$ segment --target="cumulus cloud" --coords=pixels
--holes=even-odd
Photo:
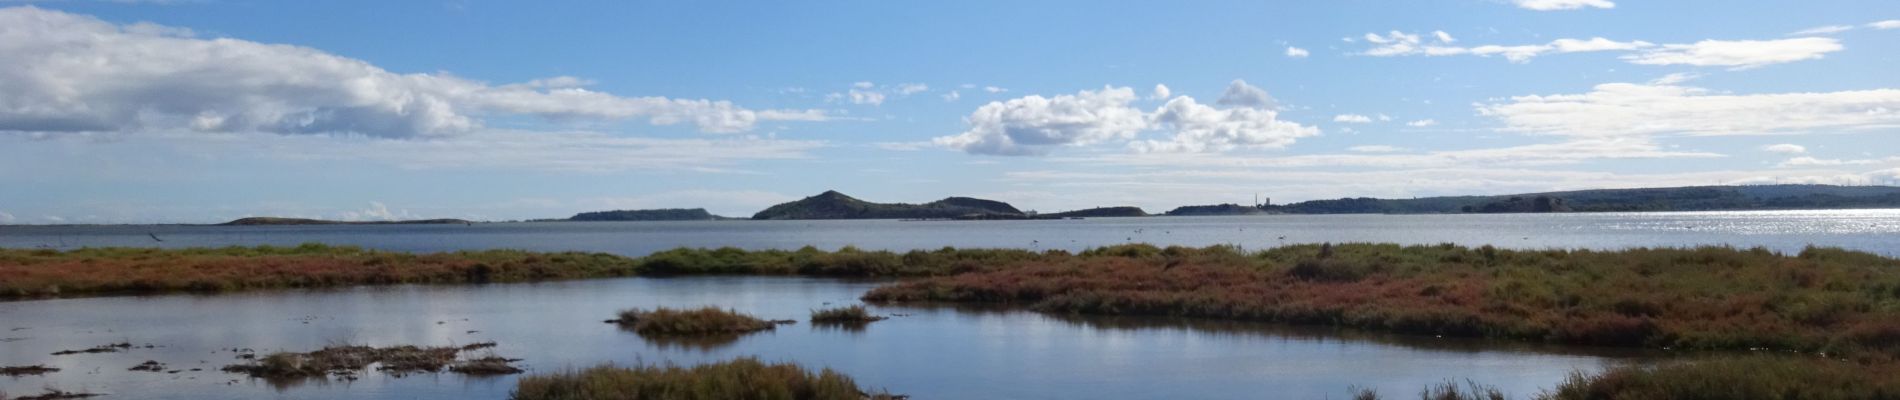
[[[1237,148],[1282,148],[1291,144],[1298,138],[1319,135],[1319,129],[1278,119],[1276,111],[1262,107],[1237,107],[1220,109],[1200,104],[1190,97],[1180,96],[1169,101],[1152,117],[1155,123],[1172,129],[1174,135],[1167,141],[1150,140],[1132,143],[1130,147],[1140,152],[1194,152],[1225,151]],[[1245,87],[1244,82],[1235,82]]]
[[[961,95],[959,90],[951,90],[940,97],[947,102],[954,102],[960,99]]]
[[[1364,115],[1352,114],[1340,114],[1333,117],[1333,122],[1350,123],[1358,123],[1360,124],[1373,122],[1371,118]]]
[[[1794,144],[1775,144],[1762,147],[1762,150],[1773,153],[1788,154],[1801,154],[1807,152],[1806,147]]]
[[[1278,119],[1278,113],[1269,107],[1271,99],[1264,91],[1236,79],[1217,103],[1223,107],[1209,106],[1187,96],[1174,97],[1153,112],[1145,112],[1130,105],[1137,98],[1133,90],[1125,87],[1108,87],[1049,98],[1034,95],[983,105],[965,119],[970,128],[960,134],[935,138],[935,144],[975,154],[1006,155],[1042,155],[1059,146],[1080,146],[1112,141],[1128,141],[1129,148],[1138,152],[1199,152],[1222,151],[1238,148],[1279,148],[1292,143],[1298,138],[1320,134],[1318,129]],[[1168,139],[1133,141],[1142,132],[1159,130],[1173,133]]]
[[[1310,54],[1308,50],[1292,46],[1287,46],[1284,52],[1285,56],[1292,58],[1307,58]]]
[[[1779,40],[1705,40],[1690,44],[1668,44],[1656,49],[1623,56],[1624,60],[1634,64],[1657,65],[1724,66],[1734,69],[1748,69],[1769,65],[1822,58],[1827,53],[1839,51],[1844,48],[1837,39],[1822,37],[1805,37]]]
[[[1165,99],[1170,98],[1172,93],[1170,88],[1163,84],[1156,84],[1151,95],[1151,99]]]
[[[1595,8],[1608,9],[1616,7],[1613,1],[1606,0],[1511,0],[1511,2],[1520,8],[1541,11],[1566,10],[1571,10],[1587,8]]]
[[[622,97],[581,88],[585,80],[561,77],[507,85],[493,85],[442,74],[398,74],[362,61],[303,47],[267,44],[229,38],[201,39],[184,30],[148,24],[118,25],[92,17],[30,7],[0,8],[0,59],[10,60],[0,71],[0,131],[45,133],[177,130],[212,132],[345,133],[382,137],[437,137],[464,133],[480,128],[484,116],[523,115],[559,120],[643,118],[654,124],[690,123],[704,133],[746,132],[763,120],[825,120],[827,116],[818,110],[752,110],[724,101],[654,97]]]
[[[1242,80],[1237,79],[1232,81],[1215,104],[1226,106],[1258,108],[1268,108],[1272,106],[1273,100],[1264,90],[1248,84]]]
[[[1423,120],[1418,120],[1407,122],[1406,125],[1412,127],[1427,127],[1436,125],[1437,121],[1430,119],[1421,119]]]
[[[1900,90],[1886,89],[1848,91],[1755,94],[1715,94],[1701,88],[1653,84],[1608,83],[1597,85],[1589,93],[1518,96],[1501,103],[1479,104],[1479,114],[1499,119],[1506,130],[1537,134],[1604,137],[1666,134],[1704,136],[1821,133],[1900,127]]]
[[[970,128],[960,134],[935,138],[934,143],[978,154],[1007,155],[1028,155],[1045,154],[1051,147],[1067,145],[1086,145],[1109,140],[1129,140],[1148,126],[1147,116],[1141,111],[1128,105],[1137,98],[1131,88],[1105,87],[1096,91],[1084,90],[1072,95],[1061,95],[1050,98],[1034,95],[982,105],[965,119]]]

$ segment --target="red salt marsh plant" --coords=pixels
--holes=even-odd
[[[776,323],[730,310],[724,310],[709,306],[696,309],[676,309],[661,307],[652,310],[630,309],[621,311],[616,319],[607,321],[644,335],[724,335],[741,334],[776,328]]]
[[[1900,260],[1846,250],[1814,248],[1790,256],[1765,250],[1717,247],[1607,251],[1571,250],[1507,250],[1485,247],[1349,244],[1292,246],[1249,253],[1230,247],[1191,248],[1132,245],[1095,249],[1067,258],[1053,258],[990,268],[977,272],[909,281],[878,288],[863,297],[871,302],[950,302],[1014,304],[1057,313],[1181,316],[1339,326],[1404,333],[1504,338],[1576,344],[1686,349],[1769,349],[1888,360],[1900,351]]]

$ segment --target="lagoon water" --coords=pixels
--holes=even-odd
[[[44,364],[64,369],[44,377],[0,378],[0,391],[31,395],[44,387],[112,394],[109,398],[216,399],[281,398],[504,399],[517,377],[467,378],[450,374],[422,374],[397,379],[371,371],[358,381],[278,385],[216,370],[237,361],[229,348],[306,351],[334,343],[448,345],[493,340],[497,355],[519,358],[532,373],[605,363],[670,362],[685,364],[743,356],[829,367],[853,376],[863,385],[928,399],[1211,398],[1344,398],[1350,386],[1375,387],[1390,395],[1407,395],[1430,383],[1469,378],[1498,384],[1515,395],[1530,395],[1574,370],[1590,371],[1630,355],[1571,348],[1484,344],[1469,340],[1354,334],[1325,330],[1294,330],[1262,324],[1170,320],[1056,317],[1024,311],[936,308],[876,307],[879,314],[907,314],[853,331],[799,323],[721,343],[654,342],[601,321],[623,307],[719,305],[767,318],[804,319],[811,308],[850,302],[877,283],[800,278],[698,277],[663,279],[637,278],[529,284],[379,287],[336,290],[78,299],[0,303],[0,323],[15,340],[0,345],[0,365]],[[121,341],[159,346],[116,353],[51,356],[55,350],[84,348]],[[203,368],[174,374],[125,370],[146,360],[157,360],[175,369]]]
[[[516,377],[476,378],[434,373],[395,378],[371,371],[358,381],[276,384],[217,371],[236,360],[229,348],[305,351],[336,343],[446,345],[496,340],[495,354],[523,359],[532,373],[606,363],[663,362],[686,364],[744,356],[833,368],[857,378],[861,384],[926,399],[1199,398],[1346,398],[1349,386],[1376,388],[1389,397],[1406,397],[1429,383],[1470,380],[1497,385],[1519,398],[1552,386],[1567,374],[1665,354],[1280,327],[1268,324],[1131,318],[1079,318],[1005,309],[874,307],[876,313],[906,315],[855,330],[792,325],[722,343],[655,342],[600,322],[625,307],[716,305],[771,318],[803,319],[811,308],[848,304],[879,282],[777,277],[697,277],[660,279],[638,278],[523,284],[375,287],[310,291],[272,291],[209,296],[179,295],[0,302],[0,365],[48,364],[64,371],[37,377],[0,378],[0,391],[13,395],[37,394],[43,387],[112,394],[108,398],[219,399],[258,398],[505,399]],[[770,221],[250,227],[146,226],[0,227],[0,247],[292,245],[311,241],[405,251],[505,248],[601,251],[635,256],[678,246],[763,248],[840,247],[901,250],[947,246],[1075,249],[1128,242],[1189,245],[1236,244],[1250,248],[1309,242],[1386,242],[1608,249],[1638,246],[1732,245],[1792,252],[1813,244],[1900,255],[1900,210],[1519,215],[1383,215],[1126,218],[1043,221]],[[115,353],[53,356],[49,353],[122,341],[156,346]],[[126,371],[147,359],[184,371],[175,374]]]
[[[1387,242],[1409,244],[1455,243],[1469,246],[1490,245],[1512,248],[1574,248],[1613,249],[1630,247],[1725,245],[1795,252],[1809,245],[1838,247],[1900,256],[1900,209],[1870,210],[1526,214],[1388,215],[1277,215],[1234,217],[1166,217],[1017,221],[914,221],[880,220],[496,223],[463,225],[200,226],[0,226],[0,248],[105,246],[182,247],[245,245],[294,245],[306,242],[355,245],[386,250],[425,252],[470,249],[510,248],[543,251],[581,250],[639,256],[674,247],[796,248],[809,245],[831,250],[843,246],[890,250],[933,249],[945,246],[1076,250],[1131,242],[1196,246],[1231,244],[1256,249],[1298,243],[1343,242]]]

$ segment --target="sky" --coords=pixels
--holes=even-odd
[[[1900,184],[1900,4],[1892,1],[1502,0],[1266,2],[1260,1],[655,2],[347,1],[0,1],[0,224],[205,223],[250,216],[375,220],[419,218],[530,219],[609,209],[700,208],[735,217],[830,189],[878,202],[925,202],[950,196],[985,197],[1044,212],[1131,204],[1158,213],[1181,205],[1362,197],[1396,198],[1602,188],[1771,183]]]

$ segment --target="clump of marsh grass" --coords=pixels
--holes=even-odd
[[[810,321],[815,324],[865,324],[886,319],[886,317],[873,315],[869,313],[865,307],[860,305],[815,310],[811,312]]]
[[[684,400],[774,399],[801,400],[894,400],[906,397],[881,393],[870,393],[857,385],[850,377],[828,369],[815,372],[791,363],[763,363],[754,358],[740,358],[734,360],[688,367],[669,365],[640,365],[628,367],[605,365],[584,369],[522,377],[510,398],[514,400],[588,400],[601,399]]]
[[[37,365],[13,366],[0,367],[0,375],[12,377],[31,375],[43,375],[49,373],[61,371],[59,368],[49,367],[44,365],[36,364]],[[1,399],[5,396],[0,396]]]
[[[1619,366],[1594,375],[1575,373],[1552,390],[1539,396],[1542,400],[1652,399],[1900,399],[1900,368],[1893,365],[1865,365],[1813,357],[1774,355],[1750,355],[1721,357],[1648,366],[1636,365]]]
[[[644,335],[734,335],[772,329],[776,327],[775,321],[768,321],[734,311],[708,306],[703,308],[685,310],[660,307],[652,310],[630,309],[621,311],[616,319],[606,321]]]
[[[491,356],[458,362],[458,354],[464,351],[460,346],[422,347],[408,345],[387,347],[340,345],[305,353],[281,352],[263,356],[250,363],[229,365],[222,369],[227,372],[242,373],[255,377],[275,379],[319,378],[334,376],[343,379],[353,379],[359,371],[364,371],[374,365],[376,370],[397,376],[426,372],[440,372],[446,369],[451,372],[476,374],[517,373],[522,371],[499,368],[518,360]]]

